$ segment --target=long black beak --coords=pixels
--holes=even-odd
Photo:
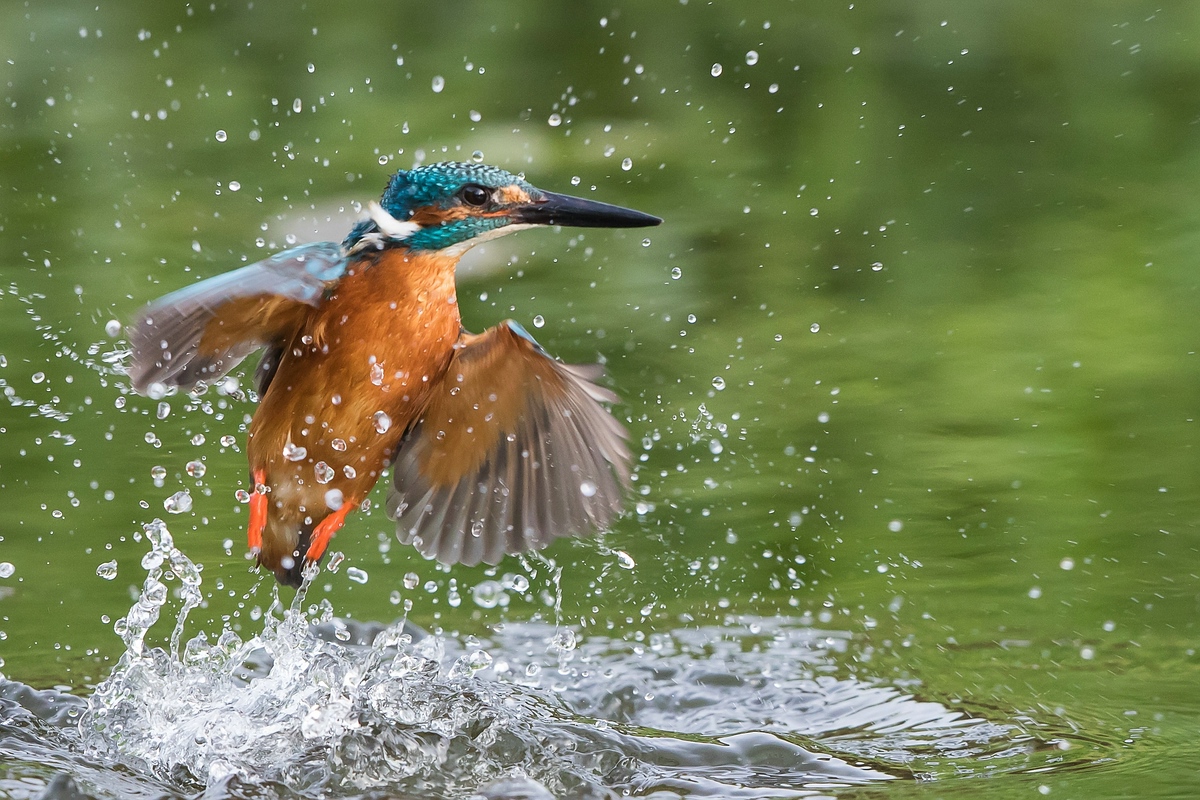
[[[513,218],[516,222],[529,224],[616,228],[656,226],[663,222],[660,218],[634,210],[590,200],[548,192],[542,192],[542,199],[514,209]]]

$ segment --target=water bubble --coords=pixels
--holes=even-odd
[[[813,322],[810,327],[810,331],[813,333],[819,332],[820,328],[819,323]]]
[[[164,510],[171,514],[177,514],[186,513],[192,510],[193,501],[187,489],[177,492],[163,501]]]
[[[346,572],[347,578],[359,584],[366,584],[369,579],[369,575],[367,571],[357,567],[349,567]]]
[[[681,267],[673,267],[671,270],[670,275],[673,280],[677,280],[681,278],[683,273]]]
[[[723,377],[717,376],[712,379],[712,385],[716,390],[721,391],[726,387],[726,383]]]
[[[320,484],[328,484],[335,476],[335,470],[324,461],[318,461],[314,466],[314,472],[316,480]]]
[[[373,416],[373,423],[375,428],[378,433],[385,433],[390,429],[392,422],[388,414],[380,409]]]
[[[472,152],[471,158],[472,162],[477,163],[482,163],[485,157],[483,152],[480,150],[476,150]]]
[[[226,131],[222,129],[218,129],[214,134],[216,141],[221,142],[225,142],[228,137]]]
[[[433,77],[431,84],[432,90],[434,93],[438,93],[442,92],[445,86],[445,79],[439,75]]]
[[[745,55],[745,63],[750,66],[756,65],[759,59],[759,55],[757,51],[753,50],[749,50]]]
[[[588,498],[593,497],[596,495],[598,488],[596,484],[590,480],[586,480],[581,483],[579,488],[580,492],[583,496]]]
[[[234,436],[226,434],[220,438],[220,444],[225,447],[231,447],[237,442]]]
[[[295,98],[292,105],[292,109],[294,113],[298,113],[302,112],[303,108],[303,101],[299,98]]]
[[[548,124],[552,127],[557,127],[561,125],[562,121],[562,117],[557,113],[552,113],[548,119]]]
[[[545,325],[545,320],[543,316],[539,314],[534,316],[532,323],[535,328],[541,328]]]
[[[722,74],[723,68],[720,63],[714,63],[711,68],[710,72],[713,77],[718,77]]]
[[[185,471],[190,477],[197,478],[203,477],[206,472],[206,466],[201,460],[191,460],[185,466]]]
[[[631,158],[627,157],[622,160],[621,165],[621,169],[624,171],[628,171],[632,169],[633,163]]]
[[[122,330],[122,325],[117,319],[110,319],[105,326],[105,332],[110,337],[114,337],[119,336]]]
[[[118,562],[114,559],[99,565],[96,570],[96,574],[101,578],[109,581],[113,580],[117,577],[118,569]]]
[[[296,445],[290,441],[287,441],[282,450],[282,455],[286,460],[294,462],[302,460],[307,456],[307,451],[305,447]]]

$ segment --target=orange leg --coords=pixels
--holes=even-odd
[[[306,561],[314,562],[320,560],[324,554],[332,538],[343,525],[348,514],[355,508],[357,504],[346,501],[338,509],[325,518],[314,528],[310,545],[305,555]]]
[[[265,470],[259,469],[252,472],[254,484],[249,506],[248,545],[251,552],[256,554],[261,552],[263,533],[266,528],[268,503],[267,494],[259,491],[259,487],[265,485]]]

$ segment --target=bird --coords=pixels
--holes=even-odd
[[[397,171],[343,241],[304,244],[166,294],[141,308],[126,328],[131,354],[127,370],[134,391],[155,398],[172,391],[204,391],[257,350],[265,351],[252,375],[259,402],[248,428],[249,496],[247,538],[250,554],[283,585],[301,587],[306,565],[320,562],[333,537],[355,509],[370,509],[369,493],[387,468],[393,469],[385,506],[400,541],[445,564],[497,564],[504,556],[544,548],[557,538],[605,531],[621,513],[630,478],[628,432],[606,407],[619,399],[604,385],[601,365],[570,365],[551,357],[517,321],[506,320],[478,335],[464,329],[456,296],[455,265],[472,245],[536,226],[631,228],[659,225],[662,219],[640,211],[536,188],[519,175],[482,163],[447,161]]]

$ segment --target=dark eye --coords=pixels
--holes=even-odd
[[[468,205],[478,207],[487,204],[490,198],[490,193],[480,185],[468,184],[460,190],[459,195],[463,202]]]

